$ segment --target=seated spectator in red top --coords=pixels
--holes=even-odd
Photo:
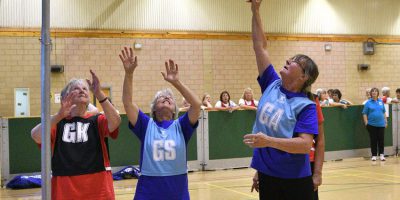
[[[230,111],[231,112],[240,108],[231,100],[230,99],[230,94],[226,91],[222,91],[220,95],[220,99],[215,105],[216,110]]]
[[[240,108],[247,110],[257,110],[258,102],[258,101],[254,99],[254,97],[253,92],[251,88],[246,88],[244,91],[241,99],[239,99],[239,104]]]

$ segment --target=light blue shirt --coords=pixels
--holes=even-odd
[[[167,176],[178,175],[187,173],[186,156],[186,145],[181,126],[180,125],[179,120],[175,120],[169,127],[165,129],[162,127],[157,126],[153,119],[150,119],[149,123],[147,128],[146,135],[143,146],[143,158],[142,162],[141,171],[142,175],[151,176]]]
[[[281,92],[280,88],[282,84],[281,79],[277,79],[268,86],[264,92],[259,102],[259,105],[256,116],[256,120],[253,129],[253,133],[261,132],[269,136],[277,138],[291,138],[295,137],[295,127],[297,122],[297,118],[299,114],[305,107],[315,103],[305,97],[297,97],[287,98],[287,95]],[[273,148],[267,147],[265,148],[255,148],[254,151],[251,166],[257,170],[267,175],[282,178],[303,178],[311,175],[309,160],[309,156],[306,154],[293,154]],[[311,132],[305,132],[307,133],[314,134]],[[318,123],[315,120],[315,125]]]

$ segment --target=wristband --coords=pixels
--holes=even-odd
[[[103,98],[105,99],[99,101],[99,103],[104,103],[107,99],[108,101],[108,97]]]

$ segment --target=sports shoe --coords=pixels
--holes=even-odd
[[[377,160],[376,156],[372,156],[371,161],[376,161]]]
[[[385,159],[384,154],[380,154],[380,159],[381,161],[385,161]]]

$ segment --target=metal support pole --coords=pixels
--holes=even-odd
[[[51,200],[51,178],[50,174],[51,170],[50,159],[51,159],[50,128],[51,124],[50,113],[50,53],[51,49],[50,30],[49,32],[50,24],[50,0],[42,0],[42,18],[41,41],[41,121],[42,127],[41,131],[42,135],[41,140],[41,165],[42,187],[42,200]]]

